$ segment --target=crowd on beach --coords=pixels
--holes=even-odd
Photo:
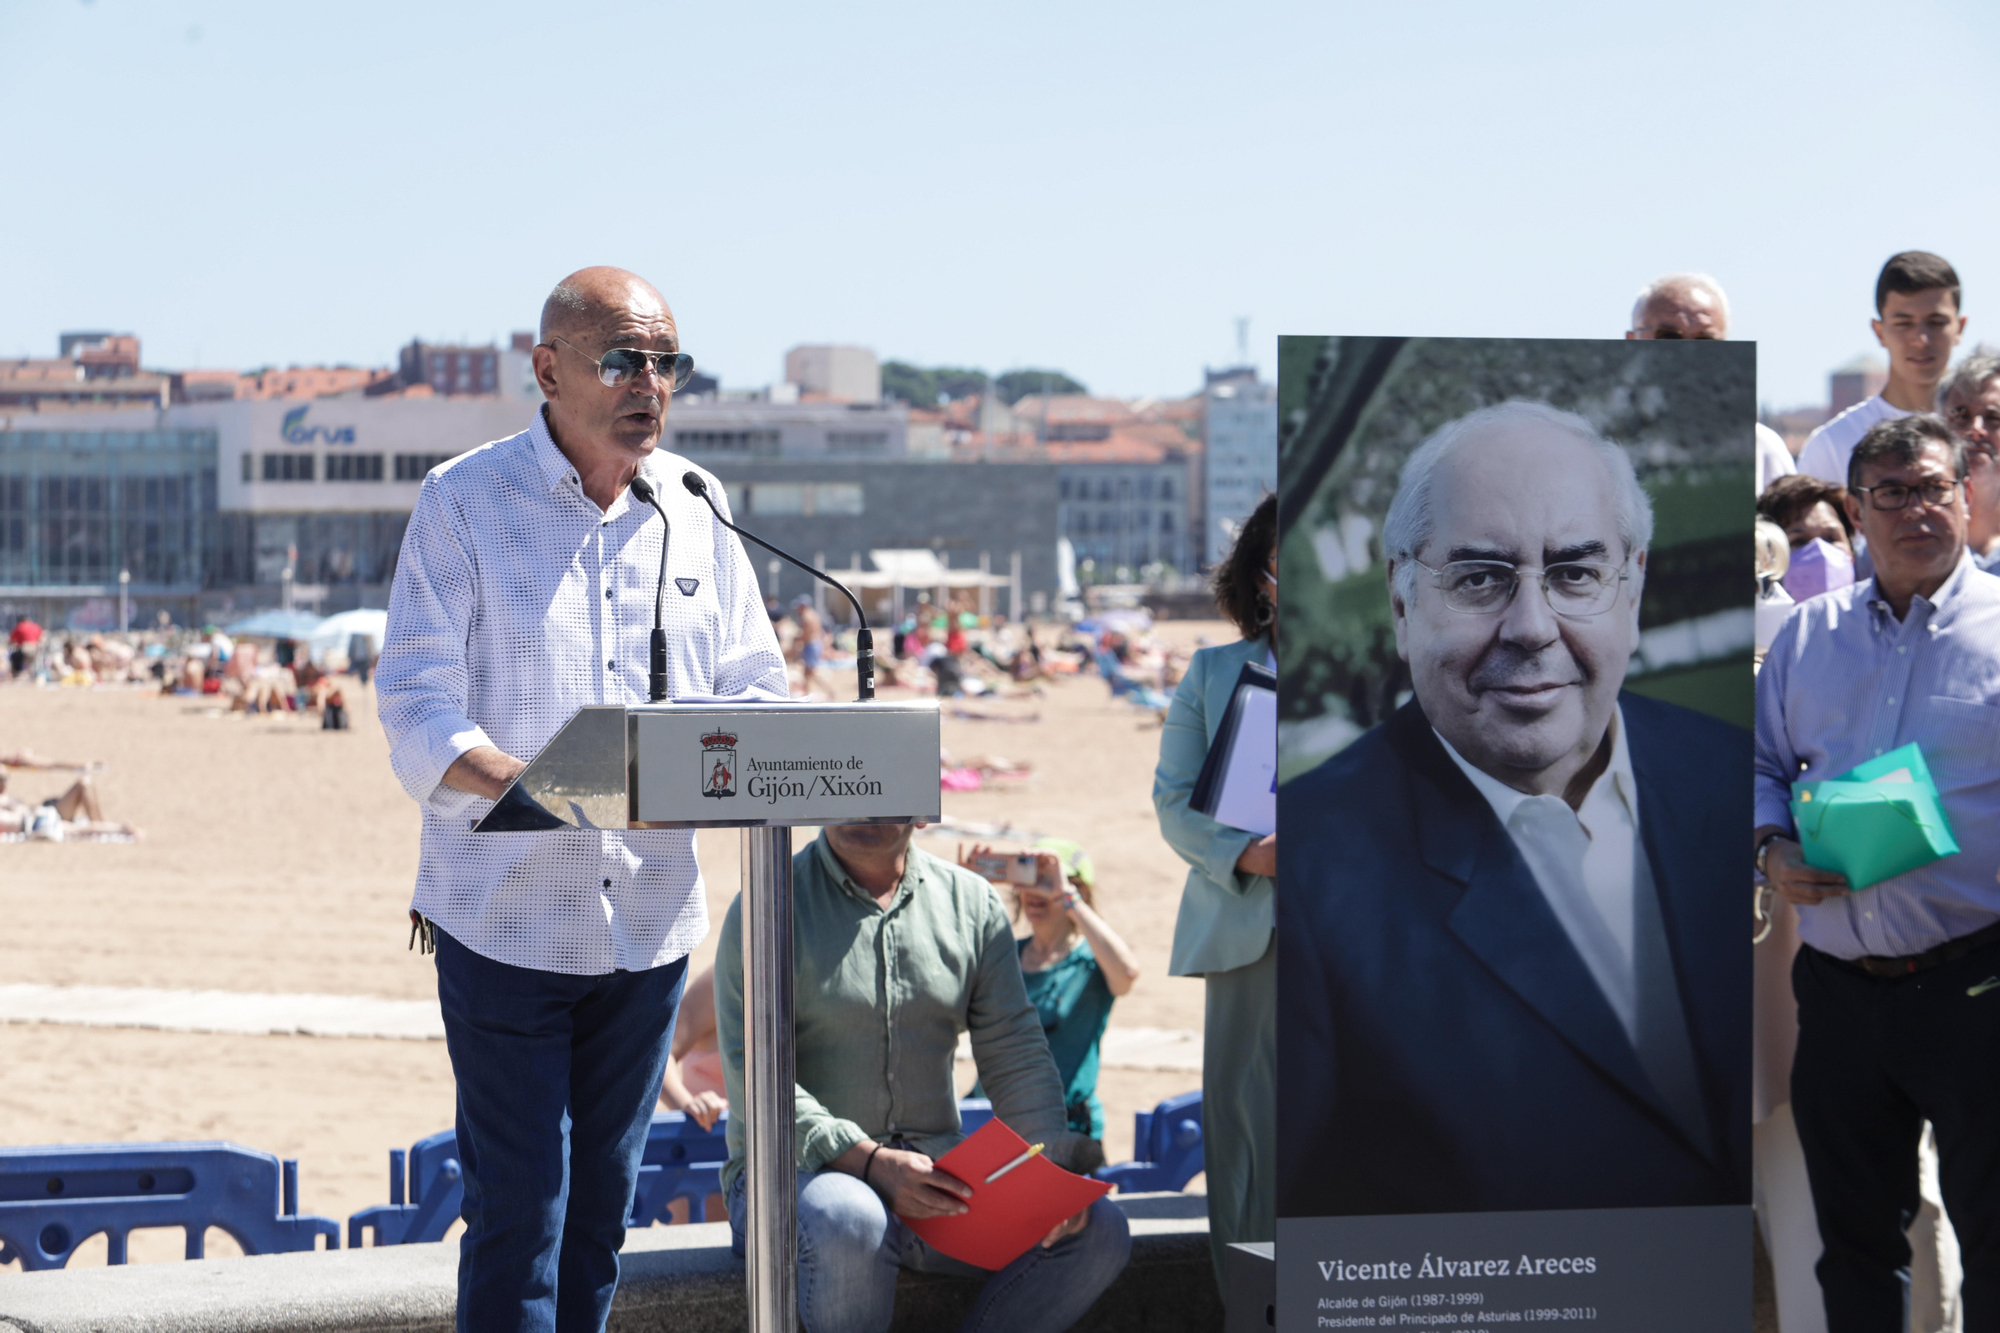
[[[96,632],[51,634],[25,614],[16,617],[10,631],[7,681],[17,684],[78,688],[115,686],[152,689],[164,696],[208,697],[227,712],[244,714],[307,713],[319,716],[324,729],[339,730],[349,726],[345,677],[366,688],[376,651],[369,635],[353,634],[345,647],[314,656],[300,640],[272,636],[234,637],[211,624],[196,630],[174,625],[163,612],[155,627],[125,634]]]
[[[345,652],[328,652],[317,662],[299,640],[236,638],[211,625],[196,631],[174,625],[164,614],[152,629],[124,634],[97,632],[51,634],[28,615],[15,615],[9,630],[7,670],[0,683],[49,688],[126,688],[213,701],[219,711],[238,715],[316,714],[324,731],[348,728],[347,690],[367,685],[374,658],[373,642],[367,635],[353,635]],[[131,841],[143,836],[132,824],[106,819],[93,777],[104,770],[103,762],[49,760],[25,749],[0,753],[0,841]],[[9,792],[8,771],[72,771],[76,776],[64,790],[32,804]]]
[[[1146,634],[1152,619],[1143,609],[1124,609],[1089,613],[1076,620],[1035,623],[977,611],[968,606],[935,607],[924,593],[877,644],[877,686],[944,698],[1033,697],[1045,681],[1091,674],[1102,676],[1113,693],[1163,717],[1190,658],[1186,651],[1156,646]],[[810,599],[798,598],[788,610],[771,598],[766,605],[786,660],[794,695],[828,701],[844,698],[857,643],[854,627],[832,628]]]

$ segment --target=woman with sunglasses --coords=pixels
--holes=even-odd
[[[1170,975],[1203,977],[1206,991],[1203,1074],[1204,1146],[1211,1248],[1219,1284],[1228,1244],[1275,1239],[1275,1005],[1274,890],[1277,839],[1231,828],[1191,808],[1189,798],[1245,663],[1275,664],[1277,589],[1276,497],[1268,494],[1241,528],[1235,546],[1211,577],[1218,608],[1241,630],[1241,641],[1195,652],[1174,698],[1164,727],[1153,796],[1164,837],[1189,866],[1170,956]]]

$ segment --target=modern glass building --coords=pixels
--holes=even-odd
[[[175,610],[191,610],[200,592],[216,538],[218,434],[202,429],[110,430],[0,429],[0,612],[48,616],[53,605],[66,608],[96,597],[116,598],[122,571],[130,576],[125,589],[134,606],[176,603]]]
[[[527,400],[492,396],[248,399],[180,404],[158,411],[0,414],[0,625],[25,612],[52,629],[99,630],[115,626],[123,570],[130,627],[148,626],[163,609],[180,625],[219,624],[285,602],[325,614],[361,606],[386,607],[405,529],[426,472],[457,454],[520,431],[535,409]],[[1055,469],[1048,461],[1000,467],[908,466],[907,412],[899,406],[689,402],[674,403],[671,446],[716,471],[749,512],[795,548],[843,561],[878,547],[933,549],[956,568],[1008,569],[1020,550],[1026,597],[1055,588]],[[1090,509],[1130,510],[1135,564],[1185,539],[1183,522],[1158,531],[1154,504],[1106,490],[1092,474]],[[1185,492],[1185,464],[1174,464],[1169,497],[1177,504]],[[1085,468],[1069,483],[1077,507],[1085,502]],[[781,592],[813,594],[813,584],[794,589],[787,574]]]

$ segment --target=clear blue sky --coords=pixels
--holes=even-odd
[[[552,282],[583,263],[621,263],[653,278],[677,309],[685,345],[728,384],[766,383],[795,342],[848,341],[920,363],[1057,366],[1106,393],[1182,393],[1234,354],[1234,318],[1250,316],[1254,354],[1270,372],[1278,333],[1614,336],[1641,281],[1671,268],[1710,270],[1730,291],[1738,336],[1760,341],[1761,397],[1780,406],[1821,400],[1828,368],[1866,349],[1874,272],[1897,248],[1935,248],[1960,268],[1974,334],[2000,339],[1999,7],[1946,0],[1798,5],[1543,3],[850,5],[447,2],[280,4],[242,0],[0,0],[0,116],[13,158],[0,199],[0,355],[52,355],[60,329],[103,327],[140,333],[150,365],[385,364],[409,336],[484,341],[531,325]]]

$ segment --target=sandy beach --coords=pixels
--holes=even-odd
[[[106,761],[98,782],[107,818],[135,823],[146,835],[139,844],[0,844],[0,983],[322,994],[413,1001],[435,998],[430,960],[407,950],[407,907],[417,859],[418,811],[393,779],[371,699],[350,690],[353,730],[323,733],[312,715],[230,716],[197,700],[122,689],[79,690],[0,687],[0,753],[27,747],[46,757]],[[300,1160],[302,1209],[340,1219],[387,1197],[387,1150],[451,1125],[454,1089],[442,1041],[191,1033],[11,1022],[0,1027],[0,1144],[226,1139]],[[1184,867],[1160,839],[1149,799],[1158,724],[1091,677],[1058,681],[1033,698],[945,700],[944,743],[957,764],[995,756],[1031,766],[1028,779],[943,796],[946,819],[1078,839],[1097,864],[1099,908],[1136,948],[1145,974],[1113,1013],[1113,1026],[1200,1030],[1202,986],[1165,972]],[[1102,1081],[1111,1161],[1131,1156],[1132,1111],[1199,1085],[1194,1072],[1108,1070]],[[738,890],[738,834],[727,830],[698,839],[712,926]],[[1234,637],[1220,622],[1168,622],[1156,628],[1157,641],[1188,646]],[[31,803],[67,784],[68,774],[16,773],[11,790]],[[178,1257],[179,1233],[133,1239],[135,1262]],[[919,845],[949,858],[966,837],[932,829]],[[72,1262],[103,1262],[100,1238]],[[714,930],[693,958],[702,967],[713,958]],[[219,1238],[210,1253],[235,1252]]]

